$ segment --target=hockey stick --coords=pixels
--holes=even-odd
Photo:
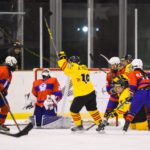
[[[113,113],[116,113],[117,110],[123,106],[123,105],[131,100],[131,97],[127,97],[129,98],[125,98],[127,99],[122,103],[114,110],[110,112],[105,120],[103,120],[103,122],[101,124],[101,130],[98,131],[104,130],[106,125],[107,125],[108,121],[108,120],[112,115],[113,117]]]
[[[11,136],[12,135],[13,136],[20,137],[20,136],[28,134],[28,133],[33,127],[32,123],[29,123],[22,131],[20,128],[17,122],[16,121],[15,117],[14,116],[11,111],[6,99],[5,98],[1,92],[0,91],[0,95],[3,101],[8,109],[9,112],[17,128],[19,132],[15,134],[7,133],[8,132],[3,132],[1,131],[0,133],[4,134],[8,135],[7,134]]]
[[[9,112],[15,124],[19,131],[21,131],[20,127],[19,126],[16,121],[16,120],[13,115],[7,102],[7,101],[1,92],[0,91],[0,95],[3,100],[3,101],[8,109]]]
[[[89,53],[91,54],[89,54],[92,61],[94,62],[94,59],[93,54]],[[98,69],[101,71],[102,71],[107,74],[107,73],[104,69],[100,68]]]
[[[29,131],[33,128],[33,124],[31,123],[29,123],[25,128],[17,133],[12,133],[0,131],[0,135],[1,134],[14,137],[20,137],[24,135],[27,135]]]
[[[95,123],[85,129],[87,131],[94,127],[96,124]]]
[[[109,59],[105,56],[102,54],[99,55],[102,56],[107,62],[109,65]]]
[[[49,25],[48,24],[46,17],[44,15],[44,19],[47,30],[49,34],[50,40],[56,53],[57,59],[58,57],[58,51],[54,42],[53,35]],[[51,15],[52,15],[52,14],[51,13]]]
[[[44,18],[44,19],[47,30],[49,34],[50,41],[51,41],[57,57],[58,59],[58,53],[59,53],[57,48],[56,47],[56,46],[54,42],[53,36],[50,26],[49,26],[45,15]],[[62,90],[63,95],[65,93],[66,94],[68,90],[69,92],[70,86],[70,78],[68,78],[67,81],[67,85],[64,86]],[[66,100],[65,99],[67,95],[64,95],[62,99],[63,101],[61,113],[61,115],[63,115],[66,103]],[[50,12],[49,15],[52,15],[52,12]]]

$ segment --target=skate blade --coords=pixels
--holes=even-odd
[[[99,135],[100,134],[105,134],[106,133],[105,130],[100,130],[102,131],[97,131]]]

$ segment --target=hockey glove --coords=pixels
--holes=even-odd
[[[64,59],[66,59],[67,58],[65,52],[64,51],[60,51],[58,55],[59,59],[59,60]]]
[[[3,89],[1,92],[1,94],[5,97],[7,95],[7,91]]]
[[[25,109],[30,109],[34,107],[36,103],[36,99],[38,99],[31,93],[26,93],[25,96],[26,102],[24,107],[22,108]]]
[[[107,118],[113,118],[117,116],[117,113],[114,111],[109,113]]]
[[[44,106],[47,111],[48,109],[51,110],[55,108],[57,106],[57,102],[55,96],[53,95],[49,96],[51,95],[47,95],[47,98],[44,102]]]

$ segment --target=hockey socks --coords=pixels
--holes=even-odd
[[[82,124],[81,117],[79,113],[76,113],[70,112],[74,123],[76,126],[81,126]]]
[[[90,114],[94,121],[96,125],[100,125],[99,124],[101,121],[102,120],[100,114],[98,110],[93,110],[95,111],[89,111]]]

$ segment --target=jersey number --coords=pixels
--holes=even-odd
[[[81,74],[82,78],[82,81],[86,83],[90,81],[89,74]]]

